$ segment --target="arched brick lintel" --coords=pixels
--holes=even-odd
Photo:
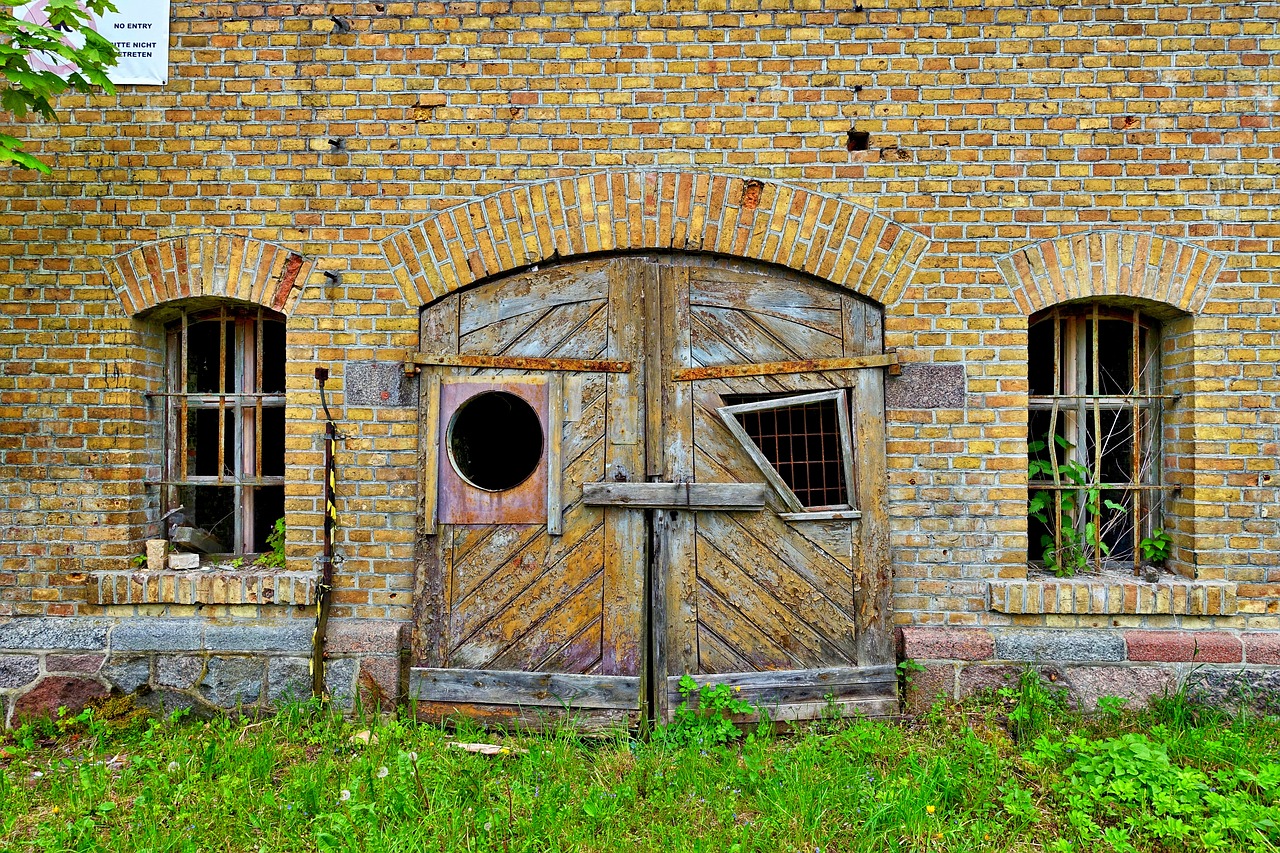
[[[1039,242],[997,259],[997,264],[1010,288],[1013,299],[1028,316],[1048,306],[1076,299],[1115,296],[1137,297],[1168,304],[1194,315],[1203,308],[1211,287],[1226,261],[1224,256],[1187,242],[1146,233],[1115,231],[1092,231]]]
[[[128,316],[135,316],[167,302],[192,298],[217,297],[261,305],[287,315],[291,313],[314,266],[315,262],[283,246],[242,236],[208,233],[170,238],[146,243],[106,260],[105,265],[109,283]]]
[[[445,210],[383,240],[381,246],[409,304],[421,306],[472,283],[556,257],[627,251],[660,250],[707,252],[777,264],[808,273],[886,304],[897,299],[929,241],[923,236],[839,198],[774,181],[703,173],[619,172],[570,177],[516,186]]]

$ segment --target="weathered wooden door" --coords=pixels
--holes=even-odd
[[[675,684],[684,672],[736,686],[779,718],[816,717],[833,700],[871,714],[892,713],[895,693],[886,613],[888,588],[880,312],[872,304],[805,279],[685,258],[634,258],[569,265],[499,281],[437,303],[423,314],[423,350],[424,512],[413,691],[431,711],[526,719],[568,707],[597,721],[633,719],[646,703],[663,716],[680,700]],[[448,523],[447,474],[450,388],[465,382],[467,393],[517,380],[547,386],[547,506],[504,506],[490,523]],[[539,359],[520,371],[500,369],[514,358]]]
[[[422,518],[414,642],[411,691],[427,715],[460,712],[487,720],[535,723],[545,716],[571,709],[588,724],[635,721],[640,709],[645,565],[645,518],[582,503],[582,483],[641,476],[643,446],[638,393],[639,370],[546,370],[545,366],[593,367],[601,360],[634,360],[642,332],[627,320],[638,306],[637,283],[617,261],[588,263],[520,275],[447,298],[424,311],[421,353],[449,363],[422,368]],[[528,392],[526,382],[545,398],[542,468],[547,490],[502,503],[521,488],[491,492],[490,521],[474,514],[455,515],[460,491],[477,492],[456,479],[447,403],[455,386],[464,385],[460,398],[483,390]],[[500,433],[475,452],[500,453],[516,436]],[[517,364],[532,358],[533,370],[470,366],[475,363]]]

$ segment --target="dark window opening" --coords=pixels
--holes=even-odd
[[[787,400],[797,395],[789,394],[780,398],[772,395],[727,395],[723,398],[729,408],[778,399],[777,406],[758,406],[748,410],[733,411],[732,415],[805,509],[850,506],[838,400],[835,396],[798,404],[788,404]]]
[[[535,472],[543,454],[543,429],[537,413],[527,401],[510,392],[491,391],[476,395],[462,404],[454,415],[448,429],[447,446],[452,465],[460,477],[473,486],[488,491],[504,491],[520,485]]]
[[[1029,558],[1060,574],[1099,569],[1110,563],[1131,562],[1137,571],[1141,560],[1140,541],[1160,526],[1160,417],[1163,398],[1160,393],[1158,334],[1155,323],[1137,310],[1089,304],[1056,307],[1032,318],[1029,334]]]
[[[162,396],[165,412],[164,496],[165,512],[181,506],[184,523],[206,530],[230,553],[241,554],[267,552],[266,537],[284,512],[285,376],[285,327],[282,316],[264,309],[227,306],[185,314],[167,327],[166,391]]]

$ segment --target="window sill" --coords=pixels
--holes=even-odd
[[[1237,584],[1227,582],[1172,579],[1149,583],[1117,575],[1097,577],[994,581],[988,583],[988,610],[1009,614],[1146,615],[1227,616],[1238,614]]]
[[[258,604],[298,606],[315,604],[318,576],[314,573],[249,566],[241,569],[206,569],[149,571],[144,570],[99,571],[91,574],[97,585],[97,603],[106,605],[166,603],[186,605],[203,604],[250,605]]]

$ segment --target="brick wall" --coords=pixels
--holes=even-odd
[[[158,388],[160,335],[120,278],[117,257],[151,245],[247,238],[306,259],[288,306],[288,517],[290,570],[309,571],[319,550],[322,447],[315,365],[329,366],[340,429],[337,619],[408,620],[413,596],[416,410],[342,397],[349,365],[394,361],[415,344],[422,293],[397,278],[387,240],[453,206],[515,189],[594,173],[717,175],[797,188],[875,212],[925,245],[904,287],[886,300],[886,340],[908,363],[964,367],[963,405],[892,409],[888,422],[897,622],[909,626],[1208,628],[1231,631],[1279,630],[1279,296],[1275,260],[1277,7],[1213,2],[766,2],[606,2],[305,4],[174,2],[168,86],[120,88],[115,96],[64,97],[58,125],[19,122],[7,128],[55,168],[50,177],[12,171],[0,183],[0,616],[116,616],[98,601],[93,572],[121,570],[155,528],[156,412],[141,394]],[[1167,471],[1184,489],[1168,503],[1177,570],[1189,577],[1237,585],[1238,613],[1213,616],[1148,613],[1011,613],[989,609],[989,582],[1025,576],[1026,328],[1041,274],[1029,259],[1073,234],[1106,243],[1118,234],[1145,235],[1189,257],[1132,289],[1188,312],[1165,328],[1166,371],[1182,397],[1166,421]],[[486,222],[536,247],[514,210],[496,201],[444,219],[459,245],[481,250]],[[1104,252],[1076,288],[1109,281]],[[260,618],[197,603],[208,619]],[[463,252],[466,281],[501,271],[472,265]],[[851,130],[870,133],[868,150],[852,150]],[[613,230],[592,249],[626,248]],[[147,281],[170,274],[143,266]]]

